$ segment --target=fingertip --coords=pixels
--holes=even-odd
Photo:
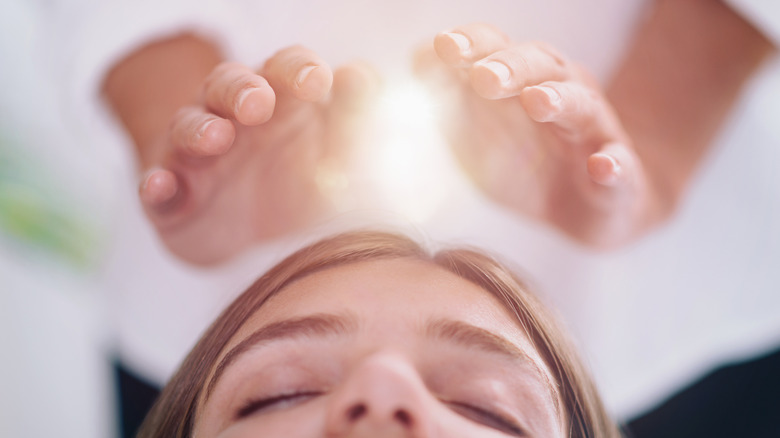
[[[242,124],[248,126],[255,126],[267,122],[272,117],[276,101],[276,97],[272,88],[265,83],[258,87],[250,87],[246,88],[240,92],[237,98],[235,112],[237,121]]]
[[[618,185],[623,173],[621,165],[616,158],[611,155],[602,152],[598,152],[591,155],[588,159],[587,164],[588,172],[592,180],[596,183],[603,186],[612,187]]]
[[[280,50],[267,60],[262,69],[262,74],[271,86],[279,96],[290,96],[302,101],[313,102],[323,99],[330,91],[333,80],[333,73],[326,63],[314,51],[299,45],[294,45]]]
[[[216,67],[205,81],[203,95],[205,107],[209,112],[221,117],[236,120],[243,125],[255,125],[265,122],[271,117],[275,103],[275,95],[266,78],[258,75],[247,67],[237,63],[223,63]]]
[[[534,86],[526,87],[521,93],[521,102],[524,108],[531,119],[537,122],[553,122],[563,109],[563,100],[559,92],[553,88],[548,86]]]
[[[452,65],[458,65],[463,63],[472,54],[472,44],[469,38],[464,34],[457,32],[444,32],[437,35],[434,39],[434,49],[437,55],[446,63]]]
[[[329,92],[333,83],[333,75],[329,68],[324,66],[313,64],[308,64],[299,69],[295,77],[293,86],[297,97],[302,100],[313,102],[323,99]]]
[[[477,63],[471,68],[469,76],[473,89],[481,96],[487,99],[498,99],[507,97],[507,90],[511,84],[512,80],[512,72],[510,68],[502,62],[490,60],[484,60]]]
[[[435,71],[437,67],[441,67],[442,62],[432,47],[428,45],[422,45],[424,46],[417,47],[412,56],[412,70],[414,75],[421,78],[427,76],[431,71]]]
[[[210,156],[213,155],[221,155],[227,152],[231,147],[235,138],[235,127],[229,120],[218,118],[213,119],[206,121],[200,129],[194,147],[198,154]]]
[[[139,192],[140,198],[143,204],[152,209],[157,209],[170,203],[176,196],[178,192],[178,185],[176,177],[170,170],[156,168],[147,172],[143,179]]]
[[[381,78],[377,71],[365,62],[359,61],[355,61],[337,69],[333,74],[332,93],[333,102],[338,105],[346,106],[352,108],[360,108],[364,106],[379,94],[382,86]]]
[[[444,61],[438,56],[432,46],[427,45],[417,49],[414,54],[412,66],[414,76],[433,90],[451,90],[455,83],[459,83],[464,72],[460,70],[448,67]]]

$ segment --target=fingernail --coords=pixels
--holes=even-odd
[[[171,178],[175,178],[170,172],[160,168],[156,167],[149,170],[145,173],[139,194],[144,203],[155,208],[159,208],[164,205],[171,206],[172,201],[179,193],[178,187],[175,181],[171,181]]]
[[[598,167],[593,170],[596,174],[596,182],[605,186],[614,186],[619,180],[622,170],[622,169],[618,161],[611,155],[604,153],[597,153],[592,156],[595,157],[600,157],[602,160],[606,159],[606,162],[602,161]]]
[[[198,139],[202,137],[205,133],[208,127],[212,124],[217,120],[219,119],[216,118],[211,118],[202,124],[198,130],[196,137],[196,139]],[[240,108],[240,103],[239,106]]]
[[[142,192],[146,190],[150,181],[150,180],[154,173],[155,173],[160,169],[158,168],[151,168],[144,173],[141,178],[141,185],[140,189]]]
[[[451,32],[447,32],[443,34],[447,36],[458,46],[461,56],[466,56],[470,53],[471,49],[471,43],[469,39],[464,35],[459,33]]]
[[[484,67],[491,71],[499,80],[502,86],[507,86],[511,81],[511,71],[508,66],[503,63],[496,61],[489,61],[481,64]]]
[[[611,172],[615,179],[620,176],[621,171],[622,169],[619,162],[613,156],[604,154],[609,160],[611,164],[611,168],[612,172]]]
[[[544,93],[548,97],[548,101],[550,105],[557,109],[560,109],[562,105],[562,98],[558,92],[554,89],[550,87],[544,86],[536,86],[536,88]]]
[[[310,74],[314,70],[319,67],[315,65],[307,65],[300,69],[296,77],[295,82],[296,86],[300,87]]]
[[[250,87],[245,89],[240,92],[237,101],[235,108],[235,113],[238,114],[244,101],[255,89],[254,87]]]

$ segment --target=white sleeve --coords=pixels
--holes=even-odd
[[[739,13],[773,42],[776,47],[780,47],[780,2],[777,0],[726,0],[726,3]]]

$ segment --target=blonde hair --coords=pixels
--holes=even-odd
[[[492,258],[471,249],[451,249],[430,254],[414,241],[404,236],[386,232],[356,231],[331,237],[297,251],[267,272],[225,309],[197,343],[160,395],[141,427],[138,437],[182,438],[191,436],[199,397],[206,385],[209,374],[223,349],[248,318],[271,297],[293,281],[322,270],[356,262],[387,259],[408,258],[433,263],[481,287],[496,297],[514,316],[526,333],[552,374],[553,384],[558,389],[561,414],[565,417],[571,438],[600,437],[620,437],[618,429],[608,416],[592,381],[567,338],[544,307],[520,279]]]

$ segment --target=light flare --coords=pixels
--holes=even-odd
[[[372,144],[368,166],[371,178],[387,207],[415,222],[424,222],[431,217],[446,199],[456,174],[452,156],[439,129],[439,109],[436,102],[426,88],[417,81],[410,79],[387,88],[379,100],[377,116],[376,142]]]

